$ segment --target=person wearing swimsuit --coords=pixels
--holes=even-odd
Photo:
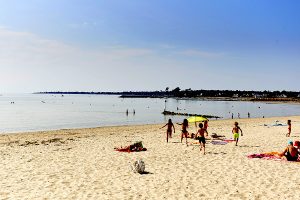
[[[188,120],[186,119],[184,119],[182,124],[177,124],[179,125],[183,126],[182,127],[181,142],[181,144],[184,136],[186,139],[186,144],[188,147],[187,136],[188,138],[188,130],[187,132],[188,124]]]
[[[161,128],[161,129],[167,126],[167,130],[166,134],[167,144],[168,142],[169,137],[172,138],[172,130],[173,132],[173,129],[175,134],[175,129],[174,124],[173,124],[171,119],[169,119],[167,124],[166,124],[162,127]]]
[[[281,156],[285,159],[289,161],[297,161],[298,159],[299,154],[297,148],[296,149],[293,145],[293,142],[291,141],[290,140],[287,147],[281,154]]]
[[[203,129],[203,124],[201,123],[200,122],[199,127],[200,129],[198,131],[196,135],[196,139],[200,140],[199,141],[200,153],[202,149],[203,146],[203,151],[205,156],[205,144],[206,142],[204,134],[205,132],[207,137],[208,135],[208,133],[206,129],[204,127]]]
[[[233,135],[234,139],[235,142],[236,140],[236,146],[237,146],[239,138],[239,130],[241,132],[241,136],[243,136],[243,133],[241,129],[238,125],[238,122],[236,122],[235,121],[234,126],[232,130]]]
[[[208,128],[208,120],[205,120],[204,123],[204,129],[207,130]]]
[[[290,137],[291,131],[291,120],[287,120],[288,129],[288,133],[285,135],[288,137]]]

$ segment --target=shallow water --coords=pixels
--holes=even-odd
[[[176,112],[201,114],[219,116],[225,118],[231,118],[233,112],[236,119],[239,112],[241,118],[246,118],[248,111],[252,117],[268,117],[281,116],[300,115],[300,105],[278,104],[269,104],[257,102],[217,101],[185,100],[168,99],[136,98],[122,99],[117,96],[101,95],[63,95],[37,94],[3,94],[0,98],[0,108],[1,112],[0,119],[0,133],[59,129],[66,128],[76,128],[105,126],[161,123],[165,122],[170,118],[177,122],[181,122],[184,116],[165,116],[161,114],[164,109]],[[128,115],[125,113],[128,108]],[[132,111],[135,110],[135,115]]]

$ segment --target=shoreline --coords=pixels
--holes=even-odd
[[[54,132],[73,131],[80,131],[108,129],[111,128],[127,128],[125,127],[131,128],[135,127],[156,126],[160,126],[166,124],[164,123],[147,123],[143,124],[139,124],[119,125],[112,125],[92,127],[72,128],[53,129],[49,130],[40,130],[24,131],[14,132],[0,133],[0,138],[3,136],[24,135],[28,134],[29,135],[38,134],[42,134]],[[225,118],[217,119],[209,119],[209,123],[218,121],[219,122],[228,122],[243,121],[247,121],[251,120],[258,121],[274,120],[282,119],[295,118],[300,117],[300,115],[292,115],[290,116],[269,117],[261,118],[263,117],[243,118],[239,118],[230,119],[232,118],[224,119]],[[173,122],[174,124],[177,123],[181,123],[179,122]]]

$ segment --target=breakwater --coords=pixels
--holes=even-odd
[[[169,111],[166,110],[161,113],[164,115],[173,115],[188,116],[197,116],[204,117],[209,119],[213,118],[217,119],[222,118],[222,117],[210,115],[195,114],[187,113],[181,113]]]

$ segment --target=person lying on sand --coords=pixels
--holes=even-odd
[[[124,152],[135,152],[142,151],[146,151],[147,149],[143,147],[143,145],[141,141],[137,142],[136,142],[133,144],[125,147],[115,148],[113,148],[117,151]]]
[[[221,138],[226,136],[223,135],[219,135],[216,133],[212,133],[211,136],[213,138]]]

